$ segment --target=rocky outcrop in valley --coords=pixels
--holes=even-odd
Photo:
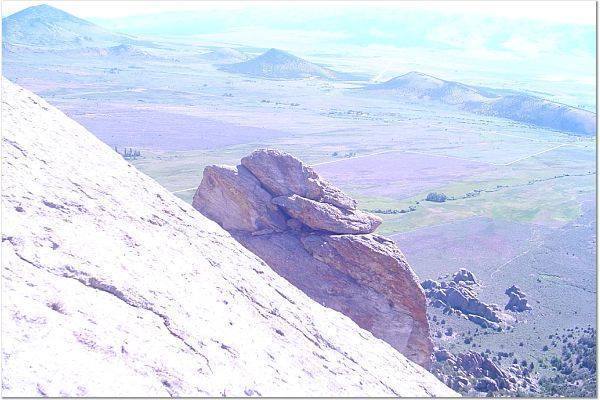
[[[478,284],[473,274],[469,271],[465,269],[460,269],[453,277],[451,281],[445,282],[446,281],[439,282],[429,279],[422,282],[422,287],[424,288],[431,305],[445,310],[468,319],[484,328],[500,329],[504,319],[500,308],[494,304],[487,304],[479,300],[477,296],[477,289]]]
[[[509,296],[509,300],[504,309],[517,312],[521,312],[533,309],[528,305],[528,301],[525,294],[519,288],[513,285],[505,291],[505,295]]]

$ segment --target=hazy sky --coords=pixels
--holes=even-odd
[[[512,87],[524,87],[540,91],[549,91],[570,104],[589,107],[595,103],[595,3],[590,1],[480,2],[350,2],[213,2],[171,1],[167,2],[127,1],[99,2],[48,1],[47,3],[112,30],[135,35],[173,37],[200,45],[208,43],[226,43],[230,45],[247,45],[263,48],[278,47],[325,63],[334,58],[342,67],[362,69],[384,79],[415,69],[470,83]],[[2,3],[4,16],[31,5],[43,3],[6,0]]]
[[[490,1],[476,3],[472,1],[406,1],[394,3],[388,1],[380,2],[355,2],[354,7],[363,8],[367,6],[371,8],[377,7],[426,10],[436,12],[459,14],[476,14],[515,19],[522,19],[552,22],[591,25],[595,25],[595,5],[593,1],[550,1],[543,3],[536,1]],[[3,17],[35,4],[49,4],[84,18],[115,18],[141,15],[160,14],[166,11],[185,12],[226,8],[230,10],[237,10],[258,7],[265,9],[289,9],[292,5],[266,1],[253,1],[251,6],[247,1],[139,1],[111,1],[111,7],[107,6],[107,1],[35,1],[3,0]],[[340,2],[330,1],[313,2],[307,1],[295,1],[292,8],[327,8],[331,9],[340,8]],[[346,8],[353,6],[347,3],[342,6]]]

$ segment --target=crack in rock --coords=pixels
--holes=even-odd
[[[86,286],[109,294],[130,306],[138,309],[142,309],[150,312],[161,319],[166,329],[172,336],[176,338],[192,352],[200,357],[204,360],[209,371],[213,374],[213,371],[208,358],[187,341],[184,337],[175,331],[168,316],[157,311],[147,304],[139,303],[129,298],[120,290],[114,286],[103,282],[80,271],[79,271],[68,265],[64,265],[67,272],[61,275],[55,274],[50,271],[46,270],[43,266],[24,257],[17,251],[13,248],[15,255],[22,260],[38,269],[47,271],[53,275],[74,280]]]

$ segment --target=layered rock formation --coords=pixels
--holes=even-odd
[[[382,221],[379,217],[356,209],[356,201],[317,175],[314,170],[292,156],[273,150],[258,150],[243,158],[237,167],[210,166],[205,169],[202,181],[193,199],[195,208],[227,229],[241,243],[261,258],[275,271],[312,298],[325,306],[341,312],[377,337],[386,341],[413,361],[425,366],[429,364],[432,347],[426,315],[426,299],[414,273],[401,252],[392,241],[373,233]]]
[[[85,129],[36,96],[3,79],[2,92],[2,395],[11,397],[124,396],[144,397],[307,396],[450,396],[456,394],[423,369],[339,313],[318,304],[281,277],[218,226],[141,173]],[[241,226],[280,228],[281,215],[264,201],[264,196],[250,178],[245,188],[256,188],[255,199],[241,205],[265,207],[260,217],[249,216]],[[244,179],[240,174],[230,173],[229,179]]]

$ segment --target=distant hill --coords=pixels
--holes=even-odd
[[[314,77],[328,79],[343,79],[349,75],[337,72],[310,62],[281,50],[275,49],[271,49],[266,52],[254,58],[244,62],[221,66],[221,70],[229,72],[248,75],[256,77],[274,79],[296,79]]]
[[[200,55],[201,59],[208,61],[212,63],[221,64],[237,63],[245,61],[249,59],[249,56],[237,50],[230,48],[219,48],[214,50]]]
[[[404,75],[399,76],[382,83],[368,85],[363,89],[370,90],[405,98],[432,101],[453,106],[459,109],[479,114],[504,118],[512,120],[580,135],[596,135],[596,113],[547,100],[521,92],[501,90],[467,85],[457,82],[443,80],[420,72],[410,72]]]
[[[57,54],[64,56],[82,56],[95,57],[118,58],[125,58],[129,59],[136,58],[141,58],[148,59],[157,57],[151,54],[143,48],[135,46],[122,44],[120,45],[103,48],[91,47],[80,49],[58,51]]]
[[[123,44],[133,44],[139,41],[133,37],[114,33],[85,20],[79,18],[56,8],[46,5],[39,5],[28,8],[4,18],[2,28],[3,43],[25,46],[36,48],[61,49],[80,47],[108,47]]]
[[[60,59],[64,61],[69,60],[101,60],[109,62],[122,62],[136,60],[150,61],[153,60],[169,60],[168,57],[161,56],[154,52],[149,52],[147,48],[130,45],[119,45],[107,47],[81,47],[58,49],[36,47],[3,43],[3,54],[6,60],[13,60],[21,58],[29,60],[36,59]]]
[[[461,104],[471,101],[484,101],[494,96],[478,88],[469,86],[456,82],[447,81],[425,74],[417,72],[410,72],[408,73],[391,79],[382,83],[367,86],[367,89],[376,90],[388,90],[401,95],[414,98],[440,101],[446,104]]]

